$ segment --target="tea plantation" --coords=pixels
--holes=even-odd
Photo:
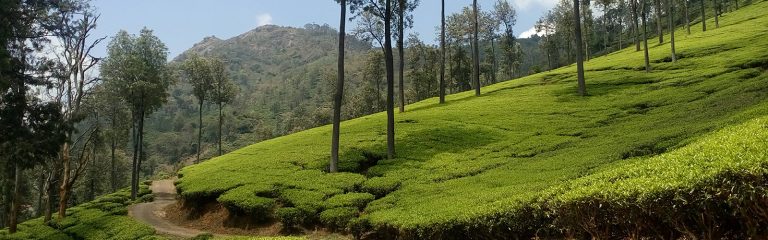
[[[720,17],[720,27],[703,32],[695,25],[690,36],[682,28],[677,31],[678,62],[669,61],[669,43],[649,42],[652,72],[644,72],[643,52],[636,52],[633,47],[586,62],[588,97],[577,97],[575,67],[571,66],[483,88],[480,98],[468,92],[448,96],[445,106],[432,99],[407,106],[407,112],[396,115],[396,159],[386,159],[386,115],[382,113],[342,122],[340,173],[330,174],[324,171],[328,164],[331,128],[327,126],[261,142],[180,171],[177,186],[185,202],[219,201],[231,211],[244,213],[264,221],[281,221],[287,226],[324,226],[337,231],[378,238],[426,238],[597,237],[752,237],[768,235],[768,117],[768,56],[768,2],[762,1]]]

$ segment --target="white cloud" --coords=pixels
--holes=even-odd
[[[265,13],[257,15],[257,27],[273,24],[273,20],[272,16],[268,13]]]
[[[544,9],[548,9],[554,7],[558,2],[558,0],[506,0],[514,4],[515,7],[519,10],[530,10],[530,8],[537,7],[543,7]]]
[[[534,35],[541,35],[536,31],[535,27],[531,27],[531,28],[521,33],[518,37],[519,38],[529,38],[533,36]]]

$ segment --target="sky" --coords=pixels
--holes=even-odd
[[[93,35],[95,37],[108,37],[108,42],[120,29],[136,35],[144,26],[150,29],[169,47],[169,60],[176,56],[208,36],[215,36],[221,39],[229,39],[263,25],[271,24],[283,26],[303,27],[306,23],[327,24],[337,29],[339,22],[339,6],[334,0],[129,0],[93,0],[92,4],[101,15]],[[558,0],[508,0],[517,11],[518,21],[514,30],[516,35],[524,37],[530,36],[535,21],[556,4]],[[421,3],[414,12],[414,27],[410,31],[417,32],[422,40],[433,43],[437,33],[436,28],[440,23],[440,0],[421,0]],[[472,0],[446,0],[446,15],[460,11],[463,6],[471,6]],[[93,56],[106,57],[106,42],[94,49]],[[478,0],[481,9],[490,9],[497,0]],[[348,32],[353,27],[354,23],[347,23]]]

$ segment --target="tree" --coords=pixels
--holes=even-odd
[[[654,0],[655,2],[656,21],[657,29],[657,33],[659,40],[659,44],[661,44],[664,42],[663,33],[663,20],[662,11],[661,0]]]
[[[479,79],[480,75],[479,44],[478,37],[479,31],[479,27],[478,16],[479,16],[477,0],[473,0],[473,33],[474,31],[473,40],[473,80],[475,91],[475,96],[480,96],[480,81]]]
[[[395,135],[394,116],[393,89],[394,75],[393,56],[391,42],[392,37],[391,30],[392,9],[391,0],[385,0],[384,18],[385,40],[385,54],[387,78],[387,150],[388,159],[395,159]]]
[[[55,85],[53,97],[62,107],[61,111],[64,118],[70,125],[75,126],[88,117],[88,112],[84,111],[84,100],[90,97],[92,90],[99,80],[88,72],[99,63],[99,58],[91,56],[91,51],[103,41],[106,37],[90,39],[99,17],[86,1],[68,0],[60,3],[62,7],[54,15],[55,21],[60,22],[52,33],[61,47],[53,49],[56,53],[56,60],[51,70],[52,76],[58,80]],[[73,127],[67,134],[68,141],[60,145],[61,176],[59,190],[59,218],[65,218],[67,205],[73,186],[86,169],[93,156],[84,153],[93,147],[97,127],[94,122],[89,122],[78,130]]]
[[[721,9],[720,3],[716,0],[713,0],[713,4],[715,24],[716,28],[719,28],[719,17]]]
[[[334,97],[333,127],[332,132],[331,158],[329,171],[333,173],[338,171],[339,137],[340,139],[340,127],[341,109],[344,85],[344,43],[346,32],[345,33],[346,13],[346,0],[339,0],[341,10],[340,11],[340,21],[338,47],[338,79],[336,85],[336,91]],[[401,76],[401,89],[402,87],[402,74]]]
[[[399,63],[398,71],[399,75],[399,101],[400,99],[399,111],[404,113],[405,109],[404,78],[405,59],[404,47],[405,29],[411,27],[413,23],[412,15],[408,14],[408,13],[413,11],[419,5],[419,0],[397,0],[395,5],[397,25],[396,33],[397,37],[397,43]]]
[[[385,58],[387,86],[386,108],[387,112],[387,157],[392,160],[395,156],[395,147],[394,104],[394,63],[392,49],[392,6],[391,0],[359,0],[350,3],[350,7],[353,13],[358,10],[362,10],[358,16],[368,17],[370,23],[365,25],[367,30],[378,30],[382,21],[384,31],[383,36],[379,37],[375,31],[368,31],[373,39],[377,40],[380,44],[383,39],[383,46]]]
[[[576,24],[574,24],[575,28],[576,50],[576,55],[578,86],[578,91],[580,96],[586,96],[587,93],[586,90],[583,61],[582,41],[581,24],[580,25],[581,18],[579,9],[580,5],[579,0],[574,0],[574,8],[575,20]]]
[[[517,77],[521,60],[519,54],[516,50],[517,45],[513,30],[514,25],[516,24],[517,16],[515,9],[506,1],[498,0],[494,6],[494,17],[504,26],[504,30],[501,47],[504,57],[502,58],[505,63],[508,74],[508,77]]]
[[[608,18],[608,13],[610,6],[613,2],[613,0],[599,0],[597,1],[603,8],[603,13],[602,17],[603,21],[602,20],[604,30],[603,33],[604,34],[603,49],[606,54],[608,53],[608,46],[609,38],[608,27],[609,23]]]
[[[441,104],[445,103],[445,97],[446,93],[445,88],[445,62],[446,56],[445,27],[445,0],[441,0],[441,31],[440,40],[441,56],[441,60],[439,90],[439,103]]]
[[[650,73],[651,69],[649,57],[648,43],[647,30],[647,23],[648,7],[646,3],[647,0],[638,0],[642,3],[640,3],[641,7],[641,15],[642,29],[643,35],[642,35],[644,47],[645,65],[645,71]]]
[[[219,121],[218,126],[218,156],[222,156],[222,132],[223,116],[222,111],[224,103],[228,103],[233,100],[236,94],[236,87],[228,76],[224,63],[220,58],[210,58],[209,60],[210,68],[213,79],[212,85],[214,85],[211,89],[212,90],[211,100],[218,105],[218,117]]]
[[[707,28],[706,27],[706,17],[705,13],[706,11],[706,7],[705,0],[699,0],[700,4],[701,17],[702,29],[703,32],[706,32]]]
[[[690,16],[689,9],[689,1],[687,0],[682,0],[684,9],[685,20],[685,24],[688,36],[689,35],[691,34]]]
[[[50,40],[45,37],[58,27],[51,14],[59,10],[55,1],[5,1],[0,4],[0,15],[5,20],[0,26],[0,63],[0,99],[0,153],[0,163],[4,171],[0,178],[5,183],[13,183],[12,187],[3,184],[2,212],[8,214],[9,233],[16,233],[21,201],[21,193],[23,172],[52,158],[58,153],[59,146],[66,141],[65,133],[69,128],[60,113],[61,106],[57,103],[28,92],[34,88],[46,88],[54,84],[48,77],[48,61],[42,57],[43,46]],[[5,178],[13,178],[10,182]],[[5,192],[11,188],[12,192]],[[1,219],[6,220],[5,215]],[[0,225],[7,223],[3,221]]]
[[[640,29],[638,22],[638,6],[637,0],[629,0],[630,2],[632,14],[634,34],[634,41],[636,48],[636,52],[639,52],[641,49],[639,37],[640,33]]]
[[[667,4],[668,4],[668,11],[670,38],[671,51],[671,55],[672,63],[676,61],[675,40],[675,35],[674,14],[674,1],[676,0],[669,0]]]
[[[130,107],[132,118],[132,129],[133,151],[131,185],[131,198],[136,199],[139,181],[139,173],[143,156],[144,119],[163,104],[167,97],[167,90],[172,80],[166,65],[168,51],[165,45],[148,29],[144,27],[138,37],[130,35],[124,31],[119,31],[108,46],[108,55],[101,67],[101,75],[105,80],[107,84],[114,84],[113,87]]]
[[[183,78],[189,81],[193,89],[192,92],[198,101],[198,110],[199,115],[198,122],[198,134],[196,163],[199,163],[202,146],[202,130],[203,126],[202,119],[203,106],[209,94],[213,88],[213,81],[214,81],[208,59],[200,57],[196,54],[192,54],[189,58],[184,61],[181,67]]]

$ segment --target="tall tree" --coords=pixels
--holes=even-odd
[[[656,21],[657,29],[657,33],[659,40],[659,44],[661,44],[664,42],[663,33],[663,22],[662,9],[661,0],[654,0],[655,2]]]
[[[706,7],[705,0],[699,0],[700,4],[701,18],[702,27],[702,31],[704,32],[707,30],[706,25],[706,17],[705,13],[706,11]]]
[[[473,82],[475,90],[475,96],[480,96],[480,76],[479,43],[478,39],[479,37],[479,24],[478,20],[479,14],[477,0],[473,0],[473,60]]]
[[[640,3],[641,7],[641,16],[643,39],[644,48],[645,66],[645,71],[650,73],[651,69],[649,57],[648,41],[647,32],[647,23],[648,7],[646,3],[647,0],[638,0],[642,3]]]
[[[222,156],[222,140],[223,136],[222,132],[223,118],[223,104],[231,102],[234,98],[236,94],[236,87],[228,76],[224,62],[220,59],[215,57],[209,59],[210,68],[213,79],[213,84],[211,100],[218,105],[218,132],[217,136],[218,148],[218,156]]]
[[[587,96],[584,72],[583,58],[582,43],[581,23],[580,9],[579,11],[580,5],[579,0],[574,0],[574,20],[576,24],[574,24],[575,30],[574,35],[576,43],[576,57],[577,71],[578,91],[580,96]]]
[[[638,20],[638,6],[637,0],[629,0],[630,2],[632,14],[634,34],[634,41],[636,49],[636,52],[639,52],[641,50],[640,41],[640,32]]]
[[[338,72],[337,74],[338,78],[336,85],[336,91],[334,97],[333,127],[332,132],[331,157],[329,171],[333,173],[338,171],[338,161],[339,147],[340,129],[341,109],[344,85],[344,51],[346,31],[345,32],[346,14],[346,0],[339,0],[340,8],[340,21],[339,28],[338,51],[338,58],[337,62]]]
[[[59,24],[52,33],[60,47],[52,49],[56,54],[56,62],[51,71],[52,76],[58,80],[55,85],[53,99],[61,105],[62,116],[71,126],[80,123],[87,117],[88,113],[84,111],[84,100],[91,96],[93,87],[100,81],[88,72],[98,64],[99,58],[91,56],[91,51],[99,45],[106,37],[91,39],[91,35],[95,29],[99,17],[86,1],[72,0],[67,0],[60,3],[62,7],[53,16]],[[83,153],[92,147],[95,136],[90,136],[97,133],[96,128],[91,120],[81,131],[76,131],[73,127],[67,134],[69,141],[62,144],[60,156],[61,176],[59,187],[59,218],[65,217],[67,205],[73,186],[86,169],[92,156]]]
[[[383,16],[385,33],[384,32],[385,43],[384,47],[385,51],[385,55],[387,78],[387,151],[388,159],[395,159],[395,142],[394,109],[393,94],[394,96],[394,72],[392,46],[391,42],[392,38],[391,30],[392,8],[391,0],[385,0],[384,17]]]
[[[200,158],[202,147],[202,131],[203,125],[202,118],[203,106],[213,87],[213,81],[214,81],[208,59],[201,57],[196,54],[192,54],[189,58],[184,61],[181,68],[183,77],[185,80],[189,82],[192,87],[192,92],[198,101],[198,133],[196,157],[196,163],[200,163]]]
[[[101,75],[105,80],[107,84],[114,84],[114,88],[130,107],[133,125],[133,151],[131,185],[131,198],[136,199],[139,181],[139,172],[141,165],[143,153],[144,129],[144,119],[163,104],[167,97],[167,90],[172,80],[166,64],[168,51],[165,45],[148,29],[144,27],[138,37],[130,35],[124,31],[120,31],[113,39],[108,46],[108,56],[104,61],[101,67]]]
[[[350,3],[350,8],[353,13],[358,10],[363,10],[357,15],[365,17],[367,15],[369,20],[364,29],[373,30],[375,31],[368,31],[373,39],[381,43],[383,42],[382,47],[384,52],[386,68],[387,90],[386,102],[387,120],[387,157],[392,160],[395,156],[395,136],[394,113],[394,59],[392,51],[392,17],[393,8],[391,0],[359,0]],[[382,26],[381,22],[383,22],[383,36],[378,35],[378,31],[374,30],[380,30]]]
[[[603,10],[602,18],[603,26],[603,50],[606,54],[608,53],[609,37],[608,27],[609,23],[608,17],[609,9],[611,5],[613,2],[613,0],[598,0],[597,2],[602,6]]]
[[[441,0],[441,31],[440,40],[441,56],[441,60],[439,90],[439,103],[441,104],[445,103],[445,97],[446,93],[445,88],[445,63],[446,56],[445,25],[445,0]]]
[[[413,11],[419,5],[419,0],[396,0],[395,9],[397,13],[396,19],[397,21],[397,27],[396,32],[397,40],[398,56],[399,60],[398,65],[399,82],[398,86],[399,96],[399,112],[405,112],[405,93],[404,78],[405,58],[404,47],[405,29],[412,27],[413,18],[409,13]]]
[[[689,1],[687,0],[682,0],[684,9],[685,20],[685,24],[688,36],[689,35],[691,34],[690,16],[689,9]]]
[[[516,48],[517,45],[513,30],[517,19],[517,14],[515,10],[508,1],[498,0],[494,6],[494,13],[493,15],[504,27],[503,37],[500,45],[503,52],[503,60],[508,73],[508,78],[516,77],[518,74],[518,67],[521,60]]]
[[[676,58],[675,41],[675,37],[674,10],[675,12],[674,1],[676,0],[668,0],[668,12],[669,24],[670,38],[671,52],[671,56],[672,62],[676,62]]]
[[[58,27],[52,13],[60,10],[55,1],[0,1],[0,16],[3,16],[3,22],[0,26],[0,63],[0,99],[0,153],[0,164],[4,170],[0,178],[3,183],[2,212],[9,215],[0,217],[3,221],[0,225],[8,224],[10,233],[16,232],[21,202],[21,193],[24,171],[42,163],[56,155],[60,145],[66,141],[67,124],[60,112],[61,106],[56,102],[29,92],[35,88],[47,88],[54,84],[48,77],[49,73],[44,66],[48,65],[46,59],[42,57],[43,47],[49,40],[48,36]]]
[[[714,17],[715,21],[715,27],[718,28],[719,28],[719,17],[721,9],[721,6],[718,0],[713,0]]]

